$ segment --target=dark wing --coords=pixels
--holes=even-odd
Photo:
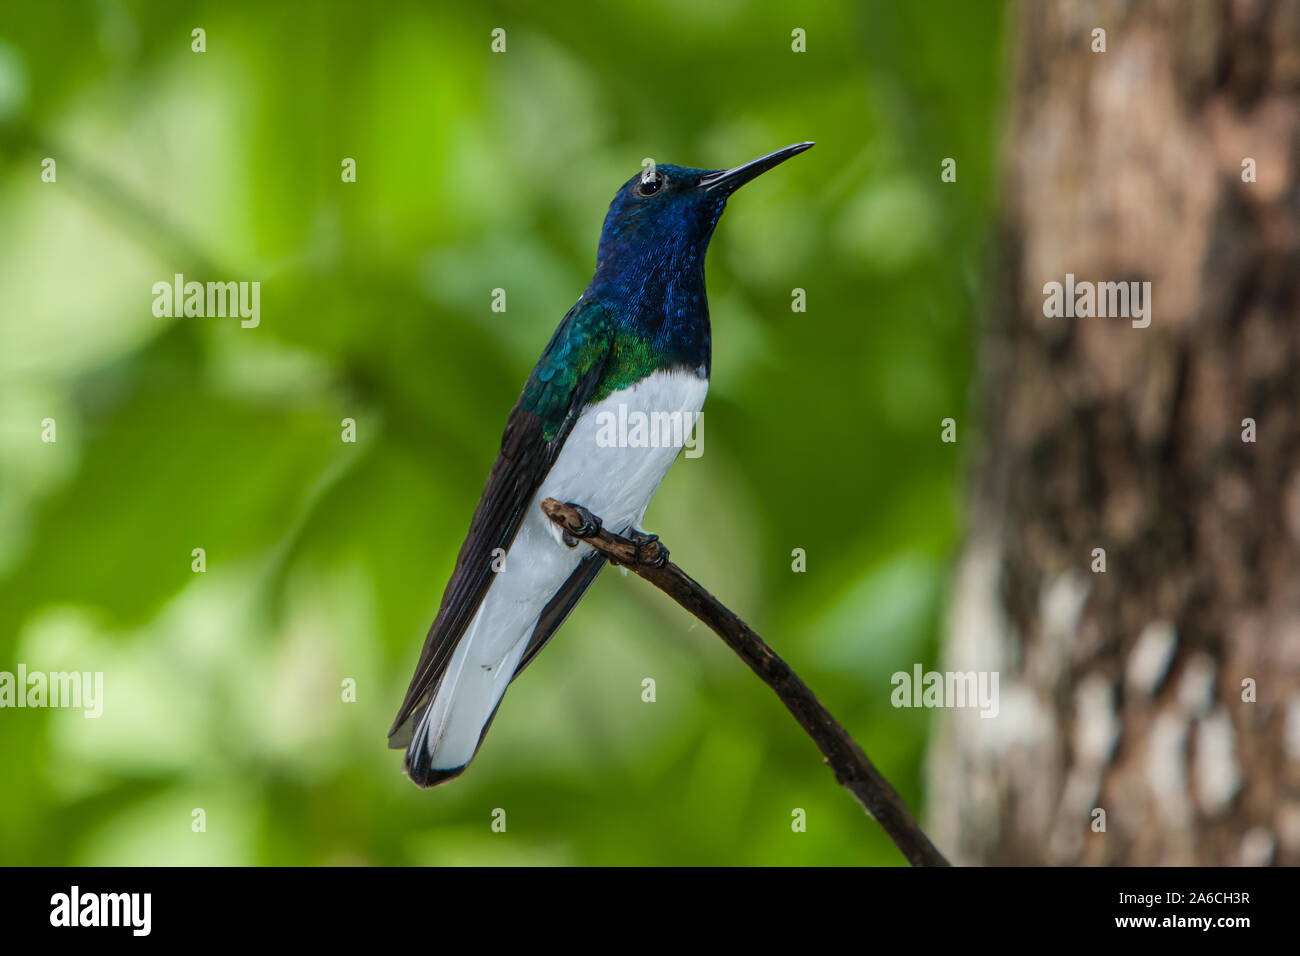
[[[584,558],[542,612],[524,653],[511,679],[515,679],[544,647],[606,563],[606,557],[594,551]],[[409,775],[422,786],[431,786],[460,773],[463,768],[452,771],[436,771],[427,766],[427,750],[416,755],[416,761],[426,761],[425,765],[412,764]],[[480,744],[487,734],[500,708],[500,700],[480,733]]]
[[[436,687],[458,643],[485,596],[492,579],[493,550],[508,550],[524,517],[524,513],[599,380],[611,347],[612,331],[601,306],[580,300],[561,322],[508,418],[498,457],[493,466],[428,636],[405,698],[388,736],[391,749],[405,748],[411,740],[410,720]],[[525,662],[539,649],[530,645]],[[560,593],[568,592],[572,577]],[[569,606],[581,595],[585,582]],[[552,632],[563,617],[551,624]]]
[[[606,563],[606,557],[592,550],[582,561],[544,609],[530,638],[529,642],[512,678],[517,677],[523,670],[544,647],[554,632],[564,621]]]

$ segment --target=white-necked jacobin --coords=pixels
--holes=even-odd
[[[460,774],[475,755],[508,686],[545,645],[605,564],[602,554],[560,530],[542,514],[539,502],[548,497],[584,506],[612,531],[646,539],[639,529],[645,510],[681,447],[614,447],[597,439],[598,423],[623,404],[627,413],[696,416],[704,403],[711,367],[711,335],[704,269],[705,252],[729,196],[739,187],[814,144],[800,142],[726,171],[653,164],[624,184],[611,203],[600,238],[594,278],[553,335],[508,418],[502,442],[404,700],[389,735],[389,747],[406,750],[405,769],[415,784],[428,787]]]

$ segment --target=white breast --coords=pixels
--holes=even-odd
[[[687,432],[704,404],[708,381],[688,371],[659,371],[624,390],[617,391],[585,410],[570,434],[555,465],[541,485],[533,510],[540,512],[537,504],[547,496],[583,505],[602,518],[608,529],[621,532],[640,524],[650,500],[680,451],[681,432]],[[665,424],[671,432],[674,420],[682,424],[675,443],[662,441]],[[650,422],[652,426],[638,432],[636,422]],[[639,440],[646,440],[647,447],[635,447]]]
[[[690,372],[658,372],[586,409],[572,429],[557,459],[529,506],[506,557],[504,570],[495,575],[484,600],[454,652],[435,699],[423,720],[429,723],[428,742],[436,769],[461,767],[472,758],[482,730],[508,686],[543,609],[591,549],[584,543],[572,548],[563,543],[559,529],[542,514],[539,502],[548,497],[582,505],[601,518],[606,528],[619,533],[639,527],[651,499],[681,449],[658,434],[641,446],[633,424],[639,414],[662,425],[676,414],[687,432],[701,410],[708,381]]]

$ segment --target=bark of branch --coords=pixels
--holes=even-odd
[[[600,519],[579,505],[548,498],[541,503],[542,511],[570,537],[583,540],[617,565],[626,567],[664,592],[718,634],[777,695],[816,744],[841,785],[845,786],[880,824],[913,866],[949,866],[948,861],[932,844],[893,789],[854,740],[788,665],[750,628],[680,567],[668,560],[668,551],[654,535],[635,540],[603,530]]]

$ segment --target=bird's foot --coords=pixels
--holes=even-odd
[[[637,563],[660,568],[668,562],[669,550],[659,542],[659,536],[633,529],[625,535],[635,546],[635,555]]]
[[[567,528],[562,531],[563,542],[572,549],[578,545],[578,539],[590,537],[602,531],[602,524],[601,519],[582,506],[568,501],[567,506],[573,509],[582,520],[582,524],[571,531]]]

